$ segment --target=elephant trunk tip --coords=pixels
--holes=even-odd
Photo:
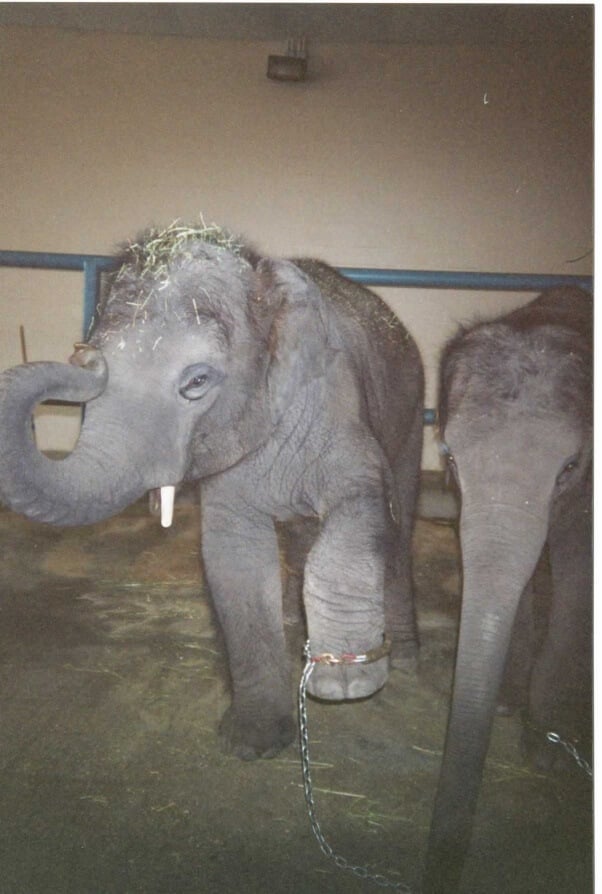
[[[69,363],[73,366],[77,366],[90,371],[101,377],[106,376],[107,368],[106,362],[100,350],[86,343],[76,343],[74,346],[74,352],[69,358]]]

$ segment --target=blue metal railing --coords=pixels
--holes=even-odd
[[[341,267],[338,272],[357,282],[373,286],[465,290],[539,292],[554,286],[565,285],[572,285],[592,292],[592,277],[583,275],[501,273],[463,271],[434,271],[369,268],[351,268]]]
[[[0,251],[0,266],[22,268],[70,271],[82,271],[84,275],[84,334],[87,332],[93,316],[98,294],[101,272],[115,267],[116,263],[115,258],[110,256],[79,254],[35,252],[23,251]]]
[[[593,280],[591,276],[577,275],[494,273],[466,271],[436,271],[341,267],[338,271],[353,281],[369,286],[465,290],[538,292],[550,287],[562,285],[572,285],[593,292]],[[84,272],[84,334],[88,331],[97,301],[101,273],[116,267],[115,257],[99,255],[13,251],[0,251],[0,266],[25,268],[80,271]],[[436,420],[436,410],[427,408],[424,412],[425,425],[433,425]]]

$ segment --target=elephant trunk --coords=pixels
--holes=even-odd
[[[534,571],[546,538],[547,519],[521,509],[471,506],[464,504],[462,509],[461,536],[463,563],[463,595],[453,694],[443,759],[431,826],[424,877],[424,894],[453,894],[457,889],[470,840],[481,780],[514,620],[521,595]]]
[[[94,401],[104,392],[108,377],[107,364],[99,351],[86,347],[77,351],[69,364],[48,362],[30,363],[9,369],[0,375],[0,500],[15,511],[37,521],[60,525],[77,525],[95,522],[119,511],[146,491],[140,476],[133,471],[130,463],[125,469],[116,462],[115,438],[98,423],[91,427],[88,416],[95,416]],[[37,451],[32,430],[32,414],[37,404],[52,398],[77,403],[91,402],[75,451],[63,460],[52,460]],[[104,455],[97,434],[102,432],[104,443],[111,448]]]

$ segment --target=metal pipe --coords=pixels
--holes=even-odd
[[[540,291],[554,286],[565,285],[573,285],[592,292],[592,276],[553,274],[492,273],[467,271],[436,271],[341,267],[338,271],[351,280],[365,285],[391,287],[497,291]]]
[[[84,293],[83,334],[85,338],[90,328],[94,315],[97,303],[100,283],[100,277],[102,270],[108,269],[106,261],[95,258],[87,258],[84,264]]]
[[[472,271],[439,271],[372,268],[339,267],[339,272],[355,282],[375,286],[466,290],[507,291],[540,291],[546,288],[562,285],[573,285],[591,292],[593,288],[593,277],[584,275],[514,273],[492,273]],[[46,253],[15,251],[0,251],[0,266],[72,270],[84,270],[86,265],[93,264],[100,270],[107,270],[116,265],[116,259],[110,256],[80,254]]]
[[[110,256],[81,254],[1,250],[0,255],[0,266],[25,268],[67,270],[84,270],[87,263],[93,263],[104,270],[116,265],[116,259]]]
[[[100,273],[104,270],[108,270],[116,266],[116,259],[110,256],[77,254],[20,251],[0,251],[0,266],[35,269],[47,269],[67,271],[84,271],[84,293],[83,332],[84,338],[87,333],[93,317],[99,289]]]

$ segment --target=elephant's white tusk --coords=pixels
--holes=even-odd
[[[175,491],[175,486],[164,486],[160,488],[161,518],[161,526],[167,528],[171,526],[173,518],[173,514]]]

